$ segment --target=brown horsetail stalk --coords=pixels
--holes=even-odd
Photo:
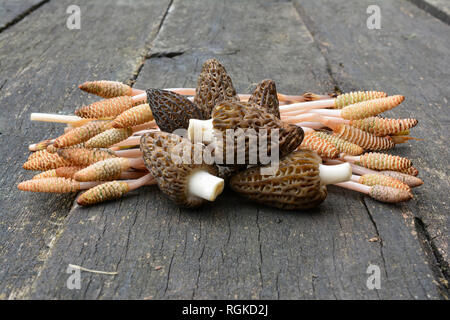
[[[361,176],[353,175],[352,176],[351,181],[352,181],[369,186],[381,185],[411,192],[411,188],[406,184],[394,178],[380,174],[366,174]]]
[[[145,92],[145,90],[137,89],[131,87],[125,84],[119,82],[113,81],[100,80],[100,81],[85,82],[79,86],[80,89],[86,92],[97,95],[104,98],[111,98],[121,96],[134,96],[139,95]],[[306,93],[302,95],[289,95],[278,93],[278,99],[281,101],[295,102],[316,100],[321,99],[329,99],[330,95],[322,95],[310,93]],[[197,93],[195,88],[167,88],[166,90],[178,93],[179,94],[193,96]],[[357,93],[355,92],[340,99],[343,102],[352,99],[351,101],[361,98],[361,94],[368,94],[361,92]],[[239,94],[239,98],[243,101],[250,99],[251,94]]]
[[[346,155],[342,156],[342,159],[370,169],[379,170],[388,170],[399,171],[406,170],[413,165],[410,160],[406,158],[398,156],[381,153],[376,153],[371,152],[358,156],[350,156]]]
[[[100,184],[90,189],[79,196],[77,200],[77,204],[84,206],[96,204],[102,202],[116,199],[120,198],[124,195],[131,191],[143,186],[156,184],[156,182],[150,174],[146,174],[146,175],[140,178],[135,180],[121,181],[113,181]]]
[[[374,199],[380,201],[380,202],[395,203],[407,201],[413,198],[413,196],[411,192],[386,186],[377,185],[369,186],[351,181],[334,184],[337,186],[347,189],[355,191],[368,195]]]

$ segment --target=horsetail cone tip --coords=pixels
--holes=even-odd
[[[96,162],[107,159],[112,158],[116,158],[113,152],[108,149],[97,149],[75,148],[70,149],[58,149],[57,154],[74,165],[83,166],[88,166]]]
[[[183,96],[174,92],[158,89],[146,89],[148,104],[151,109],[151,111],[156,123],[161,131],[169,132],[173,132],[178,129],[182,128],[187,129],[189,125],[189,119],[203,119],[202,111],[193,103],[190,100]]]
[[[149,104],[145,103],[137,106],[125,111],[116,117],[113,122],[112,126],[115,128],[124,128],[136,126],[153,120],[154,118]]]
[[[346,106],[354,104],[360,102],[375,99],[386,97],[387,95],[386,93],[377,91],[358,91],[356,92],[352,92],[339,95],[335,98],[335,108],[341,109],[342,108]]]
[[[252,103],[262,108],[267,112],[272,114],[278,118],[280,118],[279,102],[276,87],[275,82],[269,79],[265,79],[258,84],[252,94],[248,100],[249,103]]]
[[[404,100],[404,96],[398,95],[381,98],[360,102],[344,107],[341,111],[342,118],[349,120],[361,119],[377,115],[384,112],[392,109],[399,105]]]
[[[409,129],[412,128],[418,124],[418,120],[410,118],[408,119],[389,119],[378,117],[368,117],[368,118],[353,120],[350,121],[350,125],[357,128],[375,135],[380,136],[393,135],[403,133],[409,134]]]
[[[383,137],[378,137],[369,133],[354,127],[344,124],[334,124],[330,121],[326,120],[323,120],[324,124],[325,124],[333,130],[335,136],[341,138],[350,142],[358,145],[366,150],[372,151],[376,151],[392,149],[396,145],[393,141],[389,136]]]
[[[408,185],[401,181],[392,177],[387,176],[382,174],[366,174],[359,177],[358,182],[360,183],[368,186],[381,185],[390,187],[407,191],[411,191],[411,189]]]
[[[301,148],[316,151],[321,157],[326,158],[333,159],[338,157],[340,153],[338,149],[332,144],[326,140],[321,138],[322,137],[317,136],[312,133],[306,134],[300,146]]]
[[[85,148],[106,148],[117,143],[122,141],[126,139],[132,135],[133,131],[131,128],[123,128],[119,129],[113,128],[102,132],[88,140],[85,144]]]
[[[202,159],[184,161],[177,161],[176,155],[179,160],[185,159],[185,157],[198,152],[195,148],[198,148],[203,151],[204,146],[200,144],[193,144],[188,140],[176,135],[164,132],[151,132],[144,135],[141,139],[141,149],[144,155],[144,161],[147,168],[156,181],[160,190],[178,205],[188,207],[197,207],[203,204],[205,200],[214,201],[219,194],[223,191],[224,185],[224,180],[217,177],[217,166],[205,164]],[[190,154],[188,155],[184,154],[189,148]]]
[[[91,81],[85,82],[79,86],[79,90],[80,89],[91,94],[94,94],[101,97],[106,98],[111,98],[121,96],[132,96],[132,88],[125,84],[119,82],[113,81],[99,80],[101,81]]]
[[[49,153],[45,150],[42,150],[39,155],[34,157],[23,164],[23,168],[26,170],[45,171],[58,168],[58,167],[69,166],[70,162],[56,154]]]
[[[56,170],[57,169],[52,169],[50,170],[44,171],[36,175],[32,178],[33,180],[46,178],[57,177]]]
[[[92,103],[92,104],[81,107],[75,110],[75,114],[80,117],[85,118],[89,118],[98,119],[115,117],[119,115],[125,111],[137,105],[142,103],[142,101],[134,101],[131,97],[127,96],[121,96],[119,97],[111,98]]]
[[[114,180],[119,178],[122,172],[130,168],[130,161],[125,158],[112,158],[110,159],[106,159],[95,163],[77,172],[74,176],[75,180],[84,182],[91,181],[101,181]]]
[[[18,185],[18,189],[22,191],[36,192],[57,193],[66,193],[77,192],[80,188],[80,183],[72,179],[63,178],[59,177],[50,177],[52,178],[47,178],[31,180],[26,181],[22,182]]]
[[[321,171],[321,159],[316,152],[308,150],[297,150],[287,155],[281,159],[276,172],[270,175],[261,175],[261,167],[251,167],[232,176],[230,180],[230,185],[232,189],[249,199],[270,206],[288,210],[307,209],[317,206],[324,201],[327,195],[327,191],[326,186],[322,180],[321,172],[326,171],[326,165]],[[351,169],[343,169],[347,176],[351,175]],[[344,167],[348,167],[347,163]]]
[[[73,129],[64,134],[56,139],[53,145],[56,148],[62,148],[72,146],[86,141],[104,131],[111,128],[111,121],[94,121],[88,123],[84,125]]]
[[[371,187],[369,193],[370,196],[378,201],[390,203],[395,203],[407,201],[413,198],[413,194],[409,191],[394,188],[386,186],[376,185]]]
[[[222,101],[239,101],[239,98],[233,85],[232,81],[225,68],[217,59],[209,59],[203,63],[202,70],[197,81],[196,94],[194,98],[194,103],[201,109],[203,114],[202,119],[207,119],[211,118],[211,112],[216,104]]]
[[[406,170],[412,166],[412,162],[408,159],[403,157],[387,154],[370,152],[360,156],[359,159],[355,163],[362,166],[370,169],[379,170],[390,170],[399,171]]]
[[[412,166],[406,169],[400,170],[399,170],[400,172],[413,176],[417,176],[419,173],[418,169]]]
[[[84,206],[91,205],[102,202],[116,199],[120,198],[124,195],[130,191],[128,183],[120,181],[110,181],[112,182],[107,182],[94,187],[88,190],[79,196],[77,200],[77,204]]]
[[[381,171],[380,174],[390,177],[391,177],[404,183],[410,187],[416,187],[421,185],[424,183],[423,180],[414,176],[396,171],[386,170],[388,171]]]
[[[345,140],[340,138],[336,136],[323,131],[315,131],[314,134],[315,135],[327,141],[328,141],[335,146],[339,153],[344,153],[350,155],[361,155],[364,151],[364,149],[358,145]]]

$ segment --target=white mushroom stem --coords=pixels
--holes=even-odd
[[[224,188],[224,180],[213,175],[205,171],[200,170],[193,173],[188,179],[188,190],[190,194],[204,199],[210,201],[214,201],[219,194],[221,194]]]
[[[320,164],[319,167],[319,174],[322,183],[326,185],[330,184],[334,184],[350,180],[352,175],[352,170],[350,164],[346,163],[341,164],[329,166]]]
[[[213,120],[211,119],[207,120],[189,119],[188,135],[189,139],[194,142],[200,142],[209,143],[213,141],[213,134],[214,130],[213,125]]]

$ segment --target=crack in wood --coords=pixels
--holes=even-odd
[[[1,33],[19,22],[25,18],[27,16],[38,9],[42,6],[50,1],[51,0],[44,0],[32,6],[26,10],[15,17],[14,19],[7,23],[2,27],[0,27],[0,33]]]
[[[434,17],[449,25],[450,25],[450,16],[445,12],[436,6],[429,2],[424,0],[407,0]]]

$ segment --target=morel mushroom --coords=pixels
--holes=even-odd
[[[177,129],[182,128],[187,129],[189,125],[189,120],[193,118],[196,119],[208,119],[203,117],[202,111],[193,103],[185,97],[176,93],[170,91],[157,89],[149,89],[146,91],[147,95],[148,104],[151,108],[152,114],[159,128],[163,131],[171,133]]]
[[[263,108],[265,111],[274,115],[278,118],[280,118],[279,102],[278,98],[277,93],[275,82],[269,79],[267,79],[260,82],[257,86],[247,102],[255,104]]]
[[[349,164],[345,164],[334,166],[329,166],[321,165],[322,161],[316,152],[308,150],[299,150],[291,153],[280,160],[279,166],[275,173],[270,175],[261,175],[261,167],[252,167],[233,176],[230,181],[231,188],[250,199],[274,207],[290,210],[313,208],[325,200],[327,193],[326,185],[340,182],[347,181],[351,178],[352,172],[351,168]]]
[[[178,205],[192,208],[197,207],[203,204],[205,200],[214,201],[219,194],[223,191],[224,185],[224,180],[216,176],[218,172],[216,166],[207,164],[203,160],[203,156],[204,146],[200,144],[193,144],[189,140],[173,134],[164,132],[151,132],[144,135],[141,140],[141,149],[143,152],[144,161],[147,168],[156,181],[160,190]]]
[[[225,68],[217,59],[209,59],[203,64],[201,73],[198,78],[196,93],[194,99],[194,103],[203,111],[203,119],[207,119],[211,118],[211,113],[216,104],[222,101],[239,101],[239,98],[233,85],[232,81]]]
[[[265,156],[271,157],[273,147],[278,147],[280,158],[288,154],[297,148],[302,142],[304,135],[302,128],[295,125],[289,124],[283,122],[275,116],[253,105],[243,102],[237,102],[223,101],[214,107],[211,120],[203,120],[191,119],[188,131],[189,138],[193,141],[197,142],[200,137],[204,143],[215,143],[216,158],[221,155],[227,158],[226,165],[245,164],[261,164],[261,158],[256,156],[261,151],[260,147],[261,141],[252,143],[250,135],[257,139],[266,138],[267,151]],[[233,138],[233,149],[234,155],[233,164],[229,163],[227,152],[227,137],[230,133],[234,133]],[[278,141],[272,141],[272,134],[278,129]],[[239,133],[239,128],[243,134],[248,136],[243,141]],[[244,143],[242,151],[239,144],[242,140]],[[238,159],[243,150],[245,156]]]

